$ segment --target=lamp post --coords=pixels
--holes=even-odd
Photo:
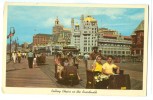
[[[12,37],[15,33],[15,31],[14,27],[10,27],[10,34],[9,33],[10,41],[10,62],[11,60],[11,47]],[[11,29],[13,29],[13,33],[11,30]]]
[[[12,40],[10,36],[10,38],[10,62],[11,60],[11,42]]]

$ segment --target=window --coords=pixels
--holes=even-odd
[[[110,54],[110,51],[108,51],[108,54]]]
[[[106,54],[106,51],[104,51],[104,54]]]

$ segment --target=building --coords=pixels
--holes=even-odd
[[[71,19],[71,24],[72,30],[71,28],[72,35],[71,40],[71,44],[77,46],[78,49],[80,49],[81,54],[87,53],[91,53],[93,47],[98,47],[98,50],[101,50],[102,54],[103,55],[105,56],[109,55],[116,56],[130,56],[131,54],[131,50],[130,50],[132,42],[131,41],[131,37],[129,36],[123,36],[116,31],[115,30],[111,30],[106,28],[98,28],[98,24],[97,20],[92,17],[93,16],[88,16],[84,18],[83,14],[81,17],[81,23],[79,24],[74,22],[74,18]]]
[[[26,42],[25,41],[22,45],[23,50],[24,49],[27,49],[29,44]]]
[[[142,21],[141,22],[134,31],[131,35],[132,41],[132,45],[131,50],[132,56],[137,57],[142,61],[143,57],[143,53],[144,43],[144,20]]]
[[[57,17],[55,21],[55,25],[53,27],[53,33],[58,35],[59,34],[62,32],[64,27],[62,26],[64,25],[61,25],[59,20],[58,17]]]
[[[73,45],[77,46],[78,49],[80,49],[81,54],[88,53],[88,52],[92,52],[92,48],[95,46],[97,46],[97,37],[98,29],[97,20],[92,17],[93,16],[88,16],[84,18],[84,15],[82,15],[80,19],[80,24],[74,22],[74,18],[71,19],[71,34],[72,32],[71,39],[71,45]]]
[[[63,46],[63,47],[69,45],[70,43],[71,32],[70,29],[66,28],[63,28],[63,32],[62,30],[61,33],[58,35],[57,40],[55,43],[55,44]]]
[[[68,28],[64,28],[64,26],[60,24],[60,22],[58,18],[58,16],[55,21],[55,25],[53,27],[53,33],[52,40],[54,45],[60,45],[64,47],[65,46],[70,44],[71,30]]]
[[[102,55],[106,56],[110,55],[120,57],[127,57],[131,56],[131,46],[132,42],[131,41],[131,37],[129,36],[123,36],[116,31],[115,30],[111,30],[106,28],[100,28],[98,32],[99,33],[98,38],[98,46],[99,48],[97,49],[101,50],[102,54]]]
[[[51,40],[52,35],[48,34],[44,34],[38,33],[40,34],[35,34],[33,37],[33,50],[35,51],[40,49],[45,48],[47,47]]]
[[[62,25],[61,25],[59,20],[58,17],[55,19],[55,25],[53,27],[51,42],[52,53],[54,53],[58,51],[64,49],[62,48],[70,44],[71,30],[68,28],[66,28]]]
[[[29,50],[29,43],[25,42],[21,45],[22,47],[22,52],[28,52]]]

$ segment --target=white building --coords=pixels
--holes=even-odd
[[[97,42],[97,37],[98,29],[97,20],[92,17],[93,16],[88,16],[84,18],[84,16],[82,15],[80,20],[81,20],[80,26],[78,23],[74,24],[74,20],[72,17],[71,23],[71,27],[72,27],[71,31],[72,35],[71,36],[71,44],[77,46],[78,50],[79,48],[81,53],[82,54],[89,52],[92,52],[92,47],[93,47],[97,46],[98,40]]]

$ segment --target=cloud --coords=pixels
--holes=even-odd
[[[123,16],[126,11],[126,9],[106,9],[105,11],[104,9],[103,15],[107,15],[108,16],[112,19],[117,19],[122,18],[119,16]]]
[[[51,27],[54,23],[55,21],[55,17],[51,17],[42,22],[42,26],[46,27],[47,28]]]
[[[84,17],[88,16],[86,15],[90,15],[92,16],[98,20],[98,24],[103,24],[101,25],[110,28],[116,28],[116,30],[121,27],[124,29],[123,27],[129,27],[133,25],[132,23],[135,23],[135,21],[139,20],[144,18],[144,13],[143,9],[135,9],[129,8],[131,9],[125,8],[115,8],[91,7],[72,7],[45,6],[18,6],[14,7],[10,7],[8,11],[8,21],[9,25],[14,25],[16,22],[16,27],[26,27],[26,29],[32,28],[30,29],[36,29],[38,33],[39,32],[49,33],[52,29],[52,28],[55,24],[55,20],[58,15],[59,20],[61,25],[68,28],[71,27],[71,18],[74,18],[75,20],[75,24],[76,22],[80,23],[80,18],[83,13]],[[100,23],[101,20],[103,20],[103,23]],[[25,32],[27,31],[25,30],[24,30]]]
[[[71,27],[71,18],[64,18],[62,19],[61,20],[61,24],[67,26],[67,27]]]
[[[144,13],[139,13],[129,16],[130,19],[135,20],[140,20],[144,19]]]
[[[43,23],[36,27],[41,27],[42,26],[46,28],[50,28],[54,26],[55,25],[55,21],[57,17],[49,17],[49,18],[42,22]],[[65,26],[69,26],[70,28],[71,24],[71,18],[65,17],[67,18],[63,17],[65,18],[61,17],[58,17],[60,24]]]
[[[130,26],[134,24],[131,23],[118,23],[114,24],[103,24],[103,26]]]

